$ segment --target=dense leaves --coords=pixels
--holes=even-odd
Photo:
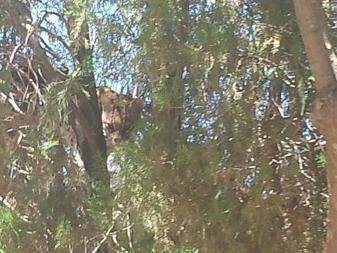
[[[174,0],[119,1],[99,0],[46,1],[42,0],[12,1],[31,15],[22,14],[17,17],[18,22],[34,23],[35,27],[31,32],[45,54],[42,62],[40,52],[9,18],[9,10],[0,9],[1,26],[0,73],[0,252],[164,252],[321,252],[326,230],[326,194],[324,141],[312,123],[308,112],[314,96],[313,81],[304,53],[290,1],[220,1]],[[89,155],[94,157],[95,165],[91,170],[106,168],[101,159],[106,154],[94,153],[99,149],[90,142],[81,143],[87,132],[83,125],[102,126],[91,120],[72,122],[77,116],[75,108],[89,104],[89,109],[79,112],[100,119],[98,104],[93,105],[93,90],[100,84],[129,95],[136,90],[144,105],[141,119],[134,123],[132,135],[126,140],[106,145],[114,148],[108,158],[108,173],[103,174],[110,183],[109,189],[89,173],[85,162]],[[45,78],[39,66],[47,58],[59,76]],[[83,148],[89,145],[92,150],[83,157]],[[80,135],[76,132],[80,127],[83,131]],[[332,37],[336,30],[331,25]]]

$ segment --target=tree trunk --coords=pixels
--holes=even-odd
[[[73,1],[68,1],[67,6],[72,8],[71,15],[67,16],[69,23],[69,34],[72,41],[71,50],[74,57],[77,73],[76,80],[69,85],[78,85],[78,91],[75,101],[71,101],[71,109],[70,122],[76,135],[79,150],[86,170],[93,180],[103,182],[107,185],[109,184],[109,175],[107,171],[106,160],[107,156],[105,139],[103,133],[101,117],[101,113],[98,102],[92,60],[92,53],[89,44],[89,37],[88,24],[86,18],[86,3],[82,3],[79,7]],[[32,24],[32,19],[29,7],[29,1],[7,0],[0,0],[0,9],[3,9],[8,15],[8,22],[18,33],[24,42],[34,50],[34,56],[32,62],[34,70],[40,68],[45,81],[45,85],[58,81],[64,81],[67,77],[55,69],[48,58],[44,48],[40,45],[37,33],[38,27],[34,27],[38,24]]]
[[[106,164],[107,158],[107,151],[105,139],[103,134],[103,130],[100,110],[96,91],[96,87],[92,59],[92,51],[90,47],[89,28],[86,15],[86,2],[77,11],[68,17],[70,31],[69,32],[72,42],[71,47],[75,62],[75,67],[78,74],[71,85],[78,85],[78,92],[76,95],[76,101],[71,104],[72,111],[70,117],[70,122],[75,133],[80,153],[86,170],[91,178],[95,181],[102,183],[104,187],[108,187],[110,182]],[[71,2],[69,4],[75,4]]]
[[[327,166],[327,176],[329,196],[328,225],[328,229],[326,241],[326,253],[337,253],[337,133],[335,129],[337,124],[337,94],[336,89],[337,85],[336,74],[336,70],[332,61],[335,57],[328,39],[326,19],[322,5],[322,1],[316,0],[293,0],[298,24],[304,44],[307,57],[309,61],[315,80],[315,84],[317,93],[312,112],[312,116],[319,129],[325,137],[327,142],[326,148]]]

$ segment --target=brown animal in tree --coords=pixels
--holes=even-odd
[[[101,106],[102,114],[102,119],[104,135],[106,136],[108,150],[117,143],[121,141],[129,138],[132,130],[136,122],[140,117],[143,106],[142,101],[138,98],[133,98],[127,95],[121,95],[107,88],[99,87],[97,90],[98,98]]]
[[[100,105],[103,130],[106,140],[108,151],[109,153],[117,143],[121,141],[129,138],[136,122],[140,118],[143,105],[142,99],[136,98],[126,95],[121,95],[110,89],[102,87],[97,88],[98,101]],[[12,129],[15,134],[21,125],[30,126],[39,121],[40,113],[18,113],[14,112],[12,115],[13,120],[8,121],[8,129]],[[68,146],[76,146],[76,138],[74,132],[70,127],[61,131],[61,138],[63,139],[63,143]],[[7,104],[6,108],[10,109],[7,99],[0,100],[1,107]]]

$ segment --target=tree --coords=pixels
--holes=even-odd
[[[0,159],[0,188],[2,196],[0,211],[0,249],[9,252],[220,252],[320,252],[325,231],[326,195],[325,164],[320,135],[311,123],[308,112],[313,96],[313,85],[290,0],[201,1],[197,0],[125,0],[121,1],[99,0],[52,1],[48,0],[0,1],[0,65]],[[133,100],[130,94],[136,86],[141,98]]]
[[[336,74],[337,76],[336,59],[337,59],[329,39],[328,27],[326,23],[326,18],[321,1],[316,1],[312,0],[308,1],[294,0],[294,4],[299,27],[301,31],[306,53],[308,59],[315,78],[316,96],[315,102],[312,111],[312,115],[318,127],[325,137],[327,141],[326,150],[327,162],[327,175],[329,190],[329,197],[328,230],[326,245],[326,250],[331,253],[336,251],[337,231],[337,161],[336,148],[337,136],[334,127],[337,123],[336,118],[337,103],[336,88],[337,83]]]
[[[69,85],[78,86],[75,101],[70,102],[71,114],[70,113],[71,124],[76,136],[82,158],[86,169],[90,175],[98,180],[107,182],[109,177],[107,173],[105,164],[106,158],[106,146],[102,130],[101,113],[98,104],[95,81],[93,71],[91,50],[89,47],[89,33],[87,21],[87,2],[69,1],[65,7],[67,15],[64,18],[68,20],[68,33],[72,42],[69,48],[74,61],[76,74]],[[2,1],[1,6],[8,16],[7,21],[34,51],[34,57],[32,63],[35,68],[40,67],[43,76],[47,84],[51,82],[64,81],[71,78],[59,73],[52,65],[44,49],[40,44],[38,36],[35,31],[36,27],[31,23],[32,17],[29,7],[29,2],[11,1]],[[20,13],[20,20],[15,18],[15,13]],[[13,60],[16,52],[13,51]],[[29,26],[28,30],[25,25]],[[40,84],[36,83],[37,87]]]

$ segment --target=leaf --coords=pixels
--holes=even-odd
[[[47,151],[56,146],[59,145],[59,141],[57,140],[53,140],[49,141],[43,144],[42,149],[46,151]]]
[[[59,141],[57,140],[51,140],[44,142],[41,147],[41,152],[44,157],[48,159],[49,155],[48,157],[48,152],[54,147],[58,146],[59,145]]]
[[[300,98],[300,105],[301,107],[300,112],[302,116],[304,115],[305,111],[306,103],[307,99],[306,86],[304,80],[302,79],[304,78],[300,79],[297,86],[299,98]]]
[[[11,89],[11,84],[13,80],[11,72],[7,70],[1,70],[0,73],[0,92],[3,92],[8,93]]]

